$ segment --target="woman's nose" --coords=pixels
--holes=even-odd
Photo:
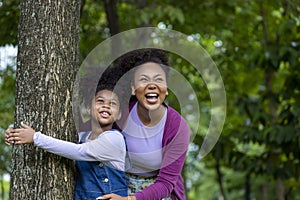
[[[148,84],[147,87],[149,89],[156,89],[157,87],[158,86],[154,83],[152,82]]]

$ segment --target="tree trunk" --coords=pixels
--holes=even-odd
[[[276,182],[276,192],[277,200],[285,200],[285,187],[282,179],[280,178],[278,178]]]
[[[120,26],[118,12],[117,6],[118,2],[118,0],[104,0],[104,4],[106,16],[111,37],[112,36],[118,34],[120,31]],[[112,41],[111,52],[113,56],[116,55],[116,57],[119,53],[120,49],[122,49],[122,43],[121,38],[117,37],[113,40]]]
[[[117,6],[118,0],[104,0],[105,11],[108,24],[109,29],[110,31],[110,35],[112,36],[119,33],[120,31],[119,19],[118,14]]]
[[[219,159],[216,159],[216,163],[215,167],[217,174],[217,181],[220,189],[221,195],[220,199],[221,198],[223,200],[227,200],[224,187],[223,184],[223,175],[222,175],[220,163]]]
[[[72,91],[75,78],[78,67],[78,38],[80,7],[80,1],[72,0],[67,0],[63,1],[57,0],[53,1],[35,0],[20,0],[19,40],[17,62],[17,84],[15,116],[15,127],[18,127],[21,121],[29,125],[36,130],[57,138],[76,142],[76,130],[73,120],[71,103]],[[16,145],[13,147],[11,180],[10,191],[10,199],[45,199],[49,200],[54,199],[73,199],[74,181],[74,172],[73,161],[48,153],[31,145]]]
[[[248,172],[245,177],[245,193],[244,198],[245,200],[249,200],[251,199],[250,194],[251,194],[251,190],[250,186],[251,188],[250,183],[250,175]]]

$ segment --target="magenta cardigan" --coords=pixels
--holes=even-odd
[[[176,111],[172,108],[168,106],[167,113],[167,118],[164,130],[162,142],[163,152],[162,166],[157,176],[155,183],[144,189],[140,191],[135,194],[137,200],[159,200],[170,195],[172,200],[185,200],[183,182],[181,174],[182,169],[184,164],[189,143],[190,139],[190,130],[188,125],[185,119]]]

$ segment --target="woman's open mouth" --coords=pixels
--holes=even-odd
[[[158,97],[159,95],[155,93],[149,93],[145,95],[146,98],[148,102],[152,103],[156,103],[158,99]]]

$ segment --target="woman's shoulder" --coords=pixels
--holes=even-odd
[[[182,115],[176,110],[173,108],[169,106],[167,106],[167,121],[171,122],[175,122],[177,123],[179,121],[184,121],[186,124],[186,121]]]
[[[173,108],[169,106],[168,107],[168,111],[167,118],[164,130],[163,142],[163,146],[167,145],[171,142],[176,145],[175,146],[178,144],[178,146],[184,144],[184,150],[188,146],[190,138],[190,129],[188,124],[186,120]]]
[[[187,122],[182,115],[173,108],[169,106],[168,107],[167,114],[167,118],[165,126],[165,131],[170,132],[170,131],[177,132],[179,130],[186,132],[189,132],[189,126]]]

